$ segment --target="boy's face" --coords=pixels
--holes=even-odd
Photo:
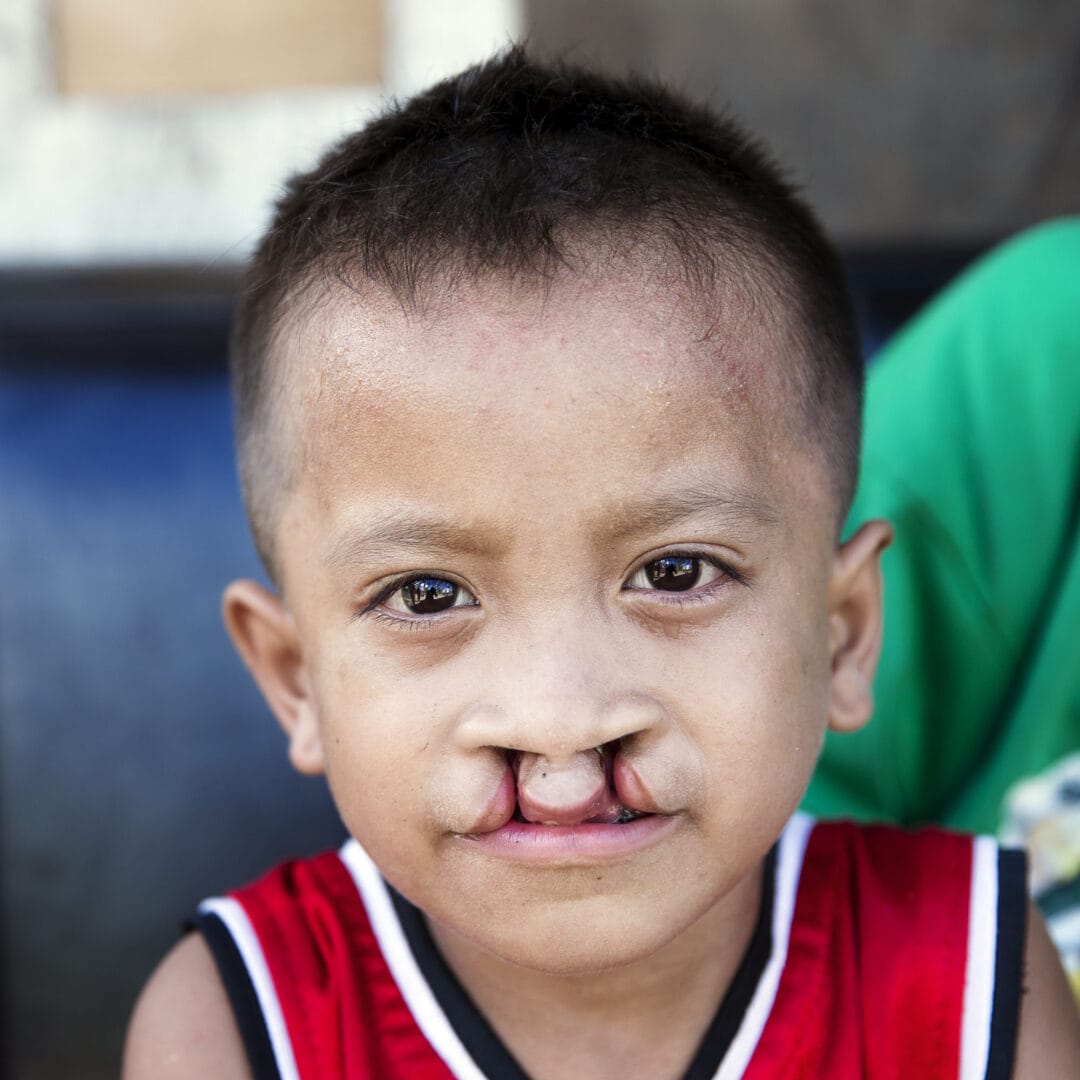
[[[828,724],[851,727],[864,720],[877,640],[877,556],[886,532],[834,547],[835,514],[823,465],[800,442],[795,407],[776,375],[782,343],[730,309],[703,339],[701,321],[629,276],[598,281],[562,280],[544,297],[491,285],[467,290],[426,316],[406,316],[394,303],[338,293],[305,319],[286,345],[295,479],[284,503],[277,540],[286,606],[242,582],[225,597],[229,627],[291,737],[292,760],[304,771],[325,771],[343,820],[393,884],[441,925],[507,960],[552,972],[596,970],[653,954],[705,916],[748,901],[747,884],[803,793]],[[514,769],[523,762],[571,788],[600,761],[610,801],[639,814],[629,823],[576,824],[588,814],[571,811],[563,826],[522,823]]]

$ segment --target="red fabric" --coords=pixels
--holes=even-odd
[[[748,1080],[803,1078],[887,1080],[951,1077],[958,1075],[972,857],[971,839],[930,829],[913,835],[886,828],[861,828],[845,823],[821,823],[810,834],[799,886],[787,960],[772,1011],[744,1077]]]
[[[334,852],[310,860],[285,863],[255,883],[232,894],[244,908],[259,938],[280,1001],[301,1080],[388,1080],[399,1077],[411,1080],[447,1080],[450,1072],[419,1030],[384,961],[351,877]]]
[[[958,1075],[973,842],[968,838],[930,829],[911,835],[893,829],[817,823],[809,837],[798,888],[787,959],[772,1008],[746,1072],[745,1080],[848,1080],[931,1080]],[[417,1026],[384,961],[353,880],[336,853],[288,864],[236,893],[258,935],[275,985],[303,1080],[441,1080],[451,1075]]]

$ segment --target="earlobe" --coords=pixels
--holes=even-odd
[[[847,732],[858,730],[869,720],[873,710],[873,680],[881,649],[883,604],[880,556],[893,538],[892,528],[887,522],[876,520],[866,523],[837,550],[829,590],[829,643],[832,673],[828,722],[833,730]]]
[[[324,762],[316,709],[295,624],[291,614],[278,596],[255,581],[241,580],[229,585],[224,592],[222,608],[225,626],[235,646],[289,739],[289,757],[295,769],[304,774],[315,775],[323,772]]]

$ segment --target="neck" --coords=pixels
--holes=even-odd
[[[565,1076],[567,1062],[573,1060],[576,1074],[594,1077],[679,1077],[684,1074],[736,973],[749,944],[760,908],[762,875],[760,869],[684,931],[650,955],[620,967],[574,975],[554,974],[513,965],[430,919],[429,928],[446,962],[512,1055],[535,1080]]]

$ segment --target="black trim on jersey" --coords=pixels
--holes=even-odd
[[[201,933],[212,954],[231,1004],[247,1055],[254,1080],[281,1080],[269,1034],[253,983],[243,958],[227,926],[215,913],[198,912],[190,925]]]
[[[527,1075],[506,1048],[455,976],[441,955],[419,910],[388,884],[387,889],[412,953],[423,975],[454,1031],[484,1076],[506,1080],[528,1080]]]
[[[1013,1074],[1021,994],[1025,975],[1023,964],[1027,920],[1026,855],[1022,850],[998,850],[998,887],[997,930],[994,984],[986,1080],[1008,1080]]]
[[[507,1080],[528,1080],[527,1075],[505,1047],[443,959],[419,910],[388,885],[388,891],[410,948],[422,973],[455,1032],[479,1069],[487,1076]],[[772,929],[777,851],[775,844],[766,858],[762,882],[762,895],[755,929],[735,975],[685,1074],[685,1080],[703,1080],[714,1076],[739,1028],[772,951]]]
[[[762,893],[757,922],[750,941],[734,977],[712,1022],[706,1032],[691,1064],[685,1073],[684,1080],[712,1080],[739,1029],[772,951],[772,926],[775,897],[775,881],[777,848],[774,844],[765,861],[762,882]]]

